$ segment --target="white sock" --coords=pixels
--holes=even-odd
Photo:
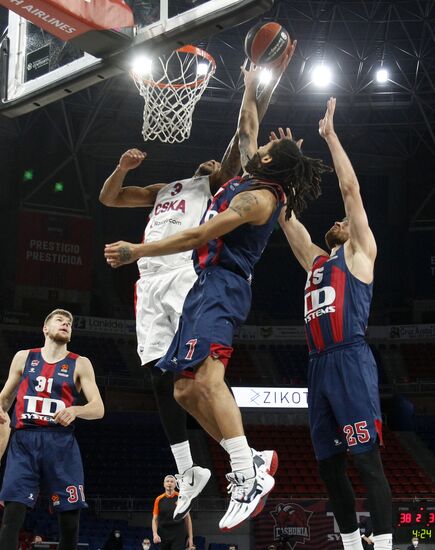
[[[227,449],[226,444],[226,440],[224,439],[222,439],[219,443],[222,448],[226,451],[228,452]]]
[[[372,536],[372,537],[374,541],[374,550],[392,550],[392,534],[381,534],[379,535]]]
[[[363,550],[363,547],[360,532],[358,528],[355,532],[351,533],[341,533],[341,536],[343,544],[344,550]]]
[[[255,476],[255,473],[253,465],[252,453],[245,436],[239,436],[225,440],[225,446],[230,458],[232,471],[242,472],[245,478],[251,478]]]
[[[176,444],[170,446],[173,455],[176,463],[179,474],[183,474],[185,471],[193,466],[193,462],[190,449],[189,441],[186,441]]]

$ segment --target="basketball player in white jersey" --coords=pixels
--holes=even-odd
[[[144,242],[158,241],[188,228],[198,226],[212,196],[224,183],[239,174],[241,167],[237,133],[231,141],[221,162],[210,160],[199,165],[192,177],[167,184],[155,184],[144,187],[122,186],[128,172],[140,166],[147,154],[137,149],[130,149],[121,156],[118,166],[105,182],[100,194],[100,200],[104,205],[114,207],[153,207],[144,234]],[[138,344],[138,352],[142,366],[154,367],[158,360],[164,356],[176,332],[185,297],[197,278],[192,261],[192,251],[159,257],[141,258],[137,261],[140,277],[136,284],[136,328]],[[190,509],[192,501],[200,493],[207,483],[211,474],[209,470],[193,464],[186,428],[186,412],[173,398],[173,374],[151,367],[150,373],[162,423],[171,447],[178,471],[179,496],[174,515],[175,520],[184,517]],[[259,117],[264,116],[273,93],[287,64],[278,70],[271,83],[263,89],[258,99]],[[257,465],[276,472],[277,458],[275,451],[264,451],[260,453],[253,451]],[[204,420],[208,433],[219,443],[222,439],[221,434],[215,433],[213,425]]]

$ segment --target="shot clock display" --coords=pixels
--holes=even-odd
[[[412,537],[417,537],[419,540],[428,542],[435,541],[435,502],[419,502],[415,503],[400,503],[396,505],[396,512],[395,535],[396,542],[401,543],[410,543]]]

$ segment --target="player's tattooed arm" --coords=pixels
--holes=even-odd
[[[244,169],[248,161],[256,152],[258,148],[257,142],[259,126],[258,108],[256,98],[256,89],[259,71],[255,67],[248,70],[243,67],[244,80],[245,84],[245,90],[240,111],[238,123],[239,146],[242,169]]]
[[[236,132],[229,144],[221,161],[221,167],[218,173],[210,177],[210,189],[213,194],[227,181],[235,177],[240,173],[241,167],[238,132]]]
[[[136,260],[141,257],[151,257],[174,254],[180,252],[197,249],[209,242],[228,233],[247,222],[256,225],[261,225],[267,222],[277,206],[276,198],[270,191],[259,189],[254,191],[240,193],[232,200],[228,209],[212,217],[206,222],[200,226],[181,231],[167,238],[157,241],[139,244],[134,244],[121,241],[106,245],[104,252],[107,262],[111,267],[116,268]]]
[[[273,72],[271,82],[262,86],[258,86],[255,82],[256,88],[256,99],[258,122],[261,122],[269,106],[273,94],[294,53],[297,43],[296,39],[291,45],[290,49],[284,58],[280,66],[275,68]],[[231,178],[235,177],[240,172],[241,164],[241,158],[239,144],[239,131],[237,130],[227,149],[221,162],[221,169],[214,182],[214,188],[216,189]],[[240,115],[247,102],[251,104],[251,108],[253,108],[252,97],[252,88],[250,84],[245,87],[245,91],[241,106]],[[248,96],[246,103],[245,99],[245,95]],[[247,72],[245,68],[242,71]]]
[[[259,202],[254,192],[244,192],[234,198],[229,207],[232,210],[238,214],[242,218],[246,218],[251,213],[259,207]]]

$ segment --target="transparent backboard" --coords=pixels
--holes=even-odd
[[[144,50],[161,55],[183,45],[244,22],[264,12],[272,6],[274,0],[125,0],[133,12],[135,27],[117,29],[115,20],[113,29],[105,31],[93,31],[79,40],[64,42],[11,11],[9,17],[8,34],[1,45],[3,54],[1,60],[1,98],[0,111],[7,116],[15,116],[28,112],[128,69],[132,53]]]

